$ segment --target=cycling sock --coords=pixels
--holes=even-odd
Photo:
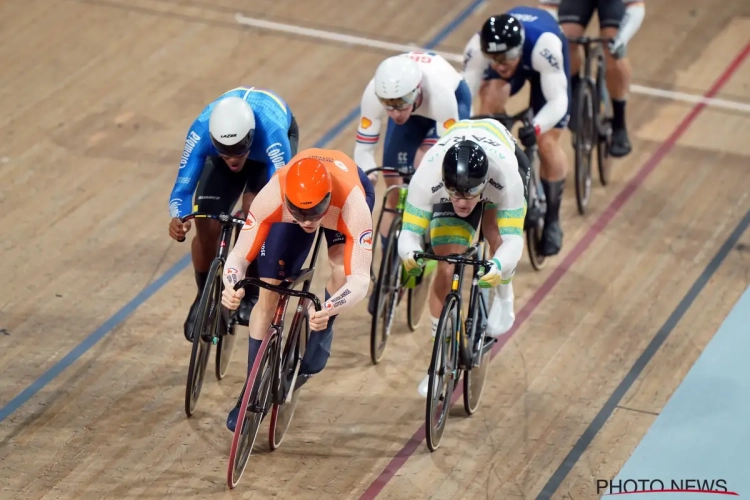
[[[621,130],[626,128],[625,112],[626,104],[627,100],[619,100],[612,98],[613,114],[613,120],[612,125],[614,130]]]
[[[207,281],[208,277],[208,272],[202,272],[194,271],[197,288],[197,292],[196,301],[199,298]]]
[[[575,74],[571,76],[571,87],[573,95],[577,91],[578,85],[580,81],[580,76],[577,74]]]
[[[564,179],[557,181],[549,181],[542,179],[541,182],[546,197],[547,209],[544,222],[549,223],[558,222],[560,207],[563,194],[565,180]]]
[[[262,340],[254,339],[250,337],[249,339],[248,358],[247,376],[249,376],[258,353],[260,347],[262,343]]]

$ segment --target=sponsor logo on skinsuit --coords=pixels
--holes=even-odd
[[[372,250],[372,238],[373,232],[371,229],[367,229],[360,234],[358,240],[360,246],[366,250]]]

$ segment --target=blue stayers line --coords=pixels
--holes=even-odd
[[[72,364],[121,323],[142,304],[152,296],[173,278],[188,266],[191,261],[190,254],[186,254],[160,277],[148,286],[86,338],[63,358],[8,403],[0,409],[0,423],[13,413]],[[474,0],[452,20],[434,37],[423,47],[429,49],[434,48],[448,36],[482,4],[484,0]],[[350,112],[318,140],[313,147],[323,148],[344,130],[360,113],[359,106]]]

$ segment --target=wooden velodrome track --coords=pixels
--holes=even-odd
[[[750,280],[749,238],[748,112],[633,93],[628,110],[634,153],[615,163],[614,180],[606,189],[596,184],[588,216],[575,213],[573,185],[569,182],[564,207],[565,249],[543,272],[533,272],[525,256],[515,280],[517,325],[496,351],[479,413],[467,419],[457,403],[440,449],[431,455],[423,442],[424,403],[415,390],[427,367],[431,341],[425,328],[410,334],[401,319],[382,365],[369,364],[366,303],[339,319],[328,369],[306,386],[283,448],[270,454],[261,446],[236,491],[224,487],[230,436],[223,423],[243,380],[246,343],[238,342],[231,372],[220,384],[209,372],[195,417],[186,420],[182,405],[189,350],[180,329],[195,289],[186,245],[168,239],[168,199],[188,126],[204,105],[228,89],[245,84],[274,89],[289,102],[301,126],[301,146],[321,145],[353,152],[355,123],[350,116],[376,66],[390,52],[240,27],[234,13],[375,39],[432,46],[457,54],[486,16],[513,6],[508,2],[326,0],[317,2],[208,0],[6,0],[0,4],[0,135],[0,248],[2,252],[0,320],[0,499],[197,498],[595,498],[594,479],[614,477]],[[629,48],[637,85],[746,102],[750,99],[749,45],[750,4],[733,0],[648,1],[646,21]],[[321,265],[315,289],[320,293],[327,270]]]

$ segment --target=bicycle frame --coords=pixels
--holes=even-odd
[[[404,182],[399,185],[386,186],[387,187],[382,199],[382,207],[377,224],[374,228],[372,251],[374,256],[380,237],[380,227],[384,213],[391,213],[395,215],[402,215],[405,209],[406,199],[408,192],[408,185],[411,178],[414,173],[414,169],[408,166],[400,168],[384,167],[367,170],[366,175],[377,172],[383,172],[393,174],[389,176],[399,176],[403,178]],[[396,190],[399,196],[397,204],[395,208],[387,208],[386,203],[389,195]],[[371,282],[375,283],[377,279],[374,268],[374,258],[370,267],[370,276]]]
[[[217,252],[216,258],[220,259],[225,262],[230,250],[229,245],[231,237],[232,225],[240,226],[244,225],[245,221],[230,215],[222,213],[218,215],[202,212],[195,212],[185,216],[180,219],[183,223],[193,219],[204,218],[216,220],[221,223],[220,242]],[[181,242],[185,241],[184,238]]]
[[[253,277],[240,280],[234,287],[235,291],[252,284],[280,295],[272,320],[266,335],[278,335],[280,340],[283,341],[284,320],[290,296],[312,301],[318,312],[322,307],[318,297],[309,292],[322,239],[324,235],[324,229],[320,228],[316,237],[310,267],[302,270],[294,277],[287,278],[278,285],[274,285]],[[287,345],[280,349],[274,361],[274,404],[288,402],[292,394],[289,388],[294,386],[298,373],[300,364],[297,363],[292,381],[287,381],[281,374],[282,367],[291,362],[291,358],[297,350],[295,348],[300,339],[294,339],[295,343],[289,344],[290,337],[286,336]],[[303,306],[304,301],[299,301],[293,321],[293,328],[289,331],[294,331],[295,324],[306,310]],[[303,284],[302,290],[293,290],[298,284]]]
[[[488,314],[488,307],[481,292],[477,286],[479,278],[494,264],[490,261],[485,261],[478,258],[479,249],[483,247],[484,241],[480,234],[479,241],[470,247],[462,254],[451,254],[444,256],[420,252],[414,254],[414,259],[427,259],[447,262],[455,266],[451,284],[451,290],[445,298],[455,297],[457,303],[458,317],[458,323],[455,334],[459,345],[459,351],[463,368],[469,370],[473,367],[478,365],[480,354],[483,350],[484,336],[476,336],[480,307],[484,308],[485,318]],[[461,290],[464,276],[464,270],[465,266],[473,266],[474,272],[472,279],[472,288],[469,300],[469,309],[470,317],[464,319]],[[469,338],[473,342],[468,342]]]
[[[602,49],[602,45],[611,42],[611,38],[579,37],[569,39],[570,43],[580,44],[583,48],[584,53],[583,64],[583,75],[580,80],[589,82],[597,91],[599,98],[606,103],[610,99],[606,85],[599,86],[597,82],[592,73],[592,67],[595,59],[597,66],[598,74],[602,75],[601,80],[606,82],[606,66],[604,61],[605,57]],[[594,106],[594,121],[599,135],[606,135],[606,128],[600,114],[599,106]],[[574,92],[578,89],[573,89]]]

